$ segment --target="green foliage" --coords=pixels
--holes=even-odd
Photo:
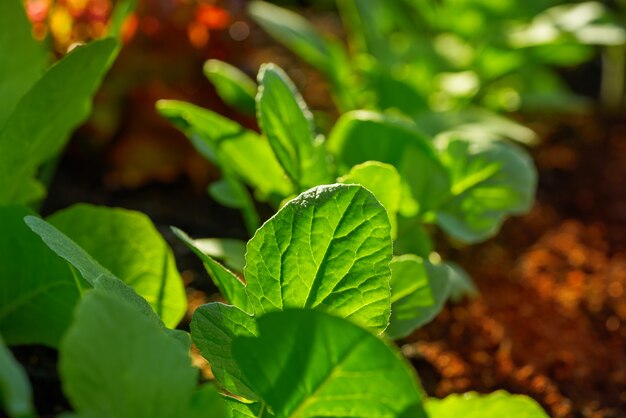
[[[444,264],[434,264],[412,255],[404,255],[393,259],[390,265],[392,274],[390,284],[391,290],[392,310],[389,326],[385,333],[391,338],[396,339],[407,336],[420,326],[429,322],[439,313],[448,297],[451,279],[454,272],[450,267]]]
[[[359,327],[339,318],[311,310],[288,310],[278,313],[269,313],[258,319],[259,335],[252,337],[237,337],[233,345],[233,353],[244,374],[277,417],[314,417],[323,416],[346,417],[426,417],[422,408],[422,392],[414,374],[399,353],[380,339]]]
[[[57,154],[63,147],[74,129],[88,117],[91,108],[90,101],[117,52],[117,43],[111,39],[104,39],[75,49],[45,72],[16,103],[5,124],[0,129],[0,204],[27,203],[40,199],[45,193],[44,187],[35,177],[37,168]]]
[[[220,60],[208,60],[204,66],[204,73],[209,80],[213,83],[218,93],[225,103],[242,112],[251,115],[255,115],[255,96],[257,88],[256,83],[245,74],[237,68]]]
[[[169,247],[154,226],[148,217],[138,212],[121,209],[116,209],[80,204],[58,212],[47,218],[50,223],[70,238],[111,272],[115,276],[120,278],[148,301],[153,309],[168,327],[175,327],[182,318],[186,310],[186,296],[181,277],[178,273],[173,255]]]
[[[32,29],[20,0],[5,0],[0,3],[0,27],[5,28],[0,35],[0,56],[5,57],[0,63],[0,105],[0,131],[2,130],[9,116],[18,102],[41,76],[45,69],[48,58],[45,50],[42,45],[34,40],[32,36]]]
[[[379,333],[387,326],[390,306],[388,286],[391,249],[390,225],[384,208],[372,195],[360,186],[352,185],[317,186],[288,203],[273,217],[258,230],[247,246],[245,274],[247,293],[256,315],[275,310],[281,310],[292,307],[319,308],[350,320]]]
[[[342,68],[330,64],[330,35],[323,35],[296,13],[261,1],[252,1],[249,6],[249,15],[273,37],[325,74],[331,82],[340,106],[348,104],[342,98],[351,93],[356,97],[352,107],[341,107],[342,111],[360,108],[380,110],[397,109],[411,117],[430,112],[464,111],[467,104],[472,103],[500,111],[509,111],[521,108],[536,109],[538,104],[573,109],[581,103],[557,77],[552,65],[573,66],[589,60],[594,54],[593,45],[624,45],[626,33],[604,5],[596,1],[559,5],[559,1],[531,2],[520,0],[498,4],[484,1],[460,1],[446,0],[435,3],[424,1],[340,0],[336,2],[346,29],[352,60],[335,60]],[[333,41],[334,56],[348,55],[345,48]],[[508,133],[515,138],[515,129]]]
[[[5,345],[0,335],[0,404],[11,418],[27,418],[35,416],[30,383],[26,374],[19,363],[15,359],[12,354]]]
[[[476,393],[469,393],[458,395],[450,395],[444,399],[437,399],[431,398],[425,403],[429,416],[439,418],[500,418],[506,416],[513,416],[521,418],[547,418],[548,416],[538,404],[533,400],[527,397],[518,395],[511,395],[503,391],[499,391],[486,395],[480,395]]]
[[[313,117],[300,94],[285,73],[278,67],[272,64],[267,64],[261,67],[258,74],[259,90],[257,96],[257,108],[259,124],[278,160],[299,191],[305,190],[316,185],[327,183],[331,180],[329,176],[325,153],[320,141],[316,140]]]
[[[210,408],[219,407],[220,400],[206,399],[207,394],[197,395],[192,404],[198,373],[192,366],[189,356],[184,347],[167,335],[164,330],[127,302],[101,290],[97,289],[87,292],[77,307],[75,320],[61,343],[59,368],[63,383],[63,388],[73,406],[80,415],[92,417],[137,417],[144,416],[157,417],[188,416],[186,412],[201,406]],[[202,413],[211,415],[211,409],[204,409]]]
[[[31,211],[20,206],[0,207],[0,255],[0,333],[8,345],[25,344],[43,344],[55,347],[71,321],[72,308],[80,297],[81,283],[77,281],[67,264],[56,256],[23,222],[23,218],[28,215],[34,215]]]

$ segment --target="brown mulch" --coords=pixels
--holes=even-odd
[[[620,418],[626,416],[626,214],[626,123],[595,118],[590,116],[550,122],[551,129],[538,124],[545,138],[543,143],[533,151],[540,175],[538,201],[532,212],[521,218],[509,220],[497,238],[481,245],[448,251],[448,256],[460,262],[474,278],[481,291],[479,298],[456,305],[449,305],[436,320],[407,339],[403,349],[417,367],[427,391],[436,396],[471,390],[486,392],[501,388],[517,393],[525,393],[538,400],[553,417]]]

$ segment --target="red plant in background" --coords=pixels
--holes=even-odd
[[[42,39],[50,33],[56,51],[64,54],[74,43],[82,43],[105,36],[107,32],[108,21],[115,4],[115,0],[34,0],[24,0],[28,16],[33,24],[35,37]],[[222,7],[217,6],[215,1],[189,0],[139,0],[138,12],[129,16],[122,33],[123,42],[128,42],[138,30],[150,37],[156,35],[163,25],[163,20],[170,20],[176,25],[186,29],[189,41],[195,48],[203,48],[209,43],[210,31],[228,29],[232,21],[229,11]]]

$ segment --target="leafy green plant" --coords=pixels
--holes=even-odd
[[[334,416],[359,417],[438,417],[457,410],[459,402],[467,402],[471,408],[481,408],[487,418],[525,408],[529,417],[547,416],[531,399],[499,393],[482,398],[471,394],[439,401],[426,398],[413,369],[385,337],[396,290],[389,286],[393,274],[413,273],[402,265],[414,259],[397,259],[400,268],[388,267],[392,257],[390,224],[382,204],[362,186],[337,184],[315,187],[290,201],[259,229],[247,246],[244,281],[204,255],[217,273],[213,274],[231,305],[215,302],[197,308],[192,320],[191,337],[204,356],[210,361],[217,387],[226,392],[219,395],[214,385],[197,385],[197,371],[190,366],[188,334],[167,329],[145,299],[94,260],[86,251],[50,224],[34,216],[26,216],[26,223],[51,250],[67,261],[92,288],[86,289],[74,313],[74,318],[60,344],[60,369],[64,390],[76,412],[69,416],[118,417],[154,416],[279,417]],[[12,406],[28,393],[18,380],[8,382],[1,374],[0,387],[10,389],[2,401]],[[0,353],[0,361],[21,372],[9,356]],[[176,229],[176,233],[194,249],[194,242]],[[455,416],[467,416],[464,409]]]
[[[117,40],[110,38],[95,41],[87,45],[77,47],[53,65],[48,67],[51,56],[43,44],[33,39],[31,26],[27,18],[21,0],[5,0],[0,6],[0,26],[6,28],[0,35],[0,56],[6,57],[0,64],[0,95],[2,99],[0,106],[0,206],[17,203],[30,204],[40,201],[45,196],[45,175],[41,173],[42,167],[53,162],[65,145],[72,131],[90,115],[91,99],[119,50]],[[114,17],[114,25],[118,26],[135,1],[125,0],[118,3]],[[111,34],[117,34],[115,26]]]
[[[254,189],[254,198],[267,202],[278,208],[287,199],[311,187],[336,181],[361,184],[373,192],[386,208],[392,227],[395,255],[414,254],[427,259],[434,250],[428,231],[435,224],[453,239],[465,243],[475,243],[495,235],[506,217],[525,213],[532,205],[536,183],[536,173],[531,160],[521,147],[485,134],[451,132],[431,138],[422,132],[418,124],[408,119],[369,111],[352,111],[341,116],[327,137],[317,133],[310,110],[291,81],[281,69],[268,63],[261,68],[258,78],[259,83],[256,105],[261,135],[209,110],[180,101],[161,101],[156,105],[159,111],[186,134],[198,151],[222,168],[223,179],[208,190],[216,200],[228,206],[241,209],[251,235],[260,223],[252,198],[245,185]],[[233,83],[246,75],[231,76],[236,70],[229,67],[211,65],[224,70],[219,83]],[[456,267],[454,289],[465,275]],[[471,284],[465,287],[472,293]]]
[[[340,0],[336,3],[346,29],[350,54],[340,41],[327,34],[321,34],[302,17],[286,9],[261,1],[254,1],[249,4],[249,15],[272,36],[327,76],[339,106],[344,111],[360,108],[381,110],[396,109],[421,121],[427,126],[432,117],[431,111],[455,111],[456,116],[475,121],[492,117],[483,112],[467,111],[468,103],[497,110],[572,108],[581,105],[581,98],[571,94],[552,66],[574,66],[592,59],[595,45],[622,45],[626,39],[625,33],[608,10],[599,2],[567,3],[559,0],[537,2],[520,0],[503,3],[484,0],[444,1],[362,0],[352,1]],[[438,119],[450,127],[460,121],[439,114]]]

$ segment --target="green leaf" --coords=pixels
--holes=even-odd
[[[250,382],[279,418],[294,417],[415,417],[426,417],[422,407],[422,395],[416,376],[411,368],[397,351],[369,332],[345,320],[314,310],[289,310],[284,312],[269,313],[258,319],[259,337],[239,337],[234,340],[233,349],[235,359]]]
[[[255,98],[257,87],[256,83],[242,71],[235,67],[223,61],[212,59],[205,62],[204,67],[204,74],[211,82],[215,87],[218,94],[225,103],[240,111],[249,115],[254,115],[256,107]]]
[[[453,303],[457,303],[466,297],[471,299],[476,297],[479,295],[479,291],[472,279],[469,275],[462,267],[455,263],[450,261],[444,262],[449,268],[451,273],[449,277],[450,281],[450,287],[449,298]]]
[[[192,367],[190,357],[181,344],[168,336],[161,327],[148,319],[132,305],[100,290],[92,290],[84,296],[76,309],[75,320],[61,343],[59,366],[65,392],[78,414],[92,417],[156,417],[187,416],[181,412],[190,410],[192,396],[198,377],[197,369]]]
[[[273,64],[264,64],[259,71],[258,77],[259,89],[257,96],[257,112],[259,124],[263,132],[266,136],[278,160],[286,172],[296,185],[303,190],[321,184],[329,183],[330,179],[325,151],[322,143],[315,138],[313,117],[302,97],[284,71]]]
[[[25,12],[23,2],[19,0],[2,0],[0,4],[0,27],[5,28],[0,34],[0,56],[4,57],[0,62],[0,116],[0,132],[15,106],[22,97],[43,74],[48,57],[43,45],[32,38],[32,27]]]
[[[154,310],[168,327],[175,327],[185,314],[187,302],[184,287],[171,250],[148,217],[142,213],[128,210],[79,204],[53,214],[47,219],[50,223],[70,238],[110,271],[116,277],[120,278],[148,301]]]
[[[33,404],[31,385],[25,372],[22,367],[5,345],[1,335],[0,338],[0,404],[10,417],[15,418],[35,417],[35,412]]]
[[[382,163],[375,161],[369,161],[352,167],[348,174],[340,178],[341,183],[350,183],[359,184],[370,190],[387,211],[391,226],[392,238],[395,238],[397,233],[397,214],[399,210],[402,199],[402,181],[396,169],[391,165]]]
[[[117,43],[110,38],[76,48],[48,70],[44,75],[16,105],[0,135],[0,204],[29,202],[41,197],[43,189],[34,179],[37,167],[56,155],[64,146],[73,130],[85,120],[90,113],[91,99],[117,52]]]
[[[174,234],[194,252],[202,261],[208,273],[211,277],[214,283],[228,302],[236,306],[246,312],[252,312],[252,308],[248,297],[245,290],[245,285],[237,276],[217,262],[203,251],[199,242],[192,239],[184,232],[176,228],[172,228]]]
[[[194,241],[198,249],[205,254],[223,262],[225,266],[229,267],[235,272],[243,273],[245,262],[246,242],[238,239],[218,238],[202,238],[194,240]]]
[[[244,184],[239,180],[237,174],[227,167],[222,166],[222,175],[223,179],[212,183],[209,187],[209,194],[219,203],[228,207],[240,209],[242,213],[247,229],[251,236],[260,225],[260,220],[253,200]]]
[[[400,255],[405,254],[414,254],[424,258],[428,257],[430,253],[434,250],[434,245],[428,231],[424,227],[420,219],[415,217],[407,218],[401,216],[398,219],[398,227],[399,233],[394,245],[394,254]]]
[[[246,290],[256,315],[275,310],[281,310],[292,307],[318,308],[351,320],[379,333],[387,327],[390,310],[389,266],[392,251],[389,221],[385,210],[372,194],[360,185],[336,185],[316,187],[302,194],[288,203],[258,230],[247,246],[245,276],[247,283]]]
[[[330,153],[335,156],[339,171],[345,174],[352,166],[368,161],[376,161],[393,165],[397,170],[406,186],[419,205],[419,210],[423,213],[432,208],[437,207],[440,202],[446,199],[449,193],[449,182],[448,175],[440,163],[433,147],[412,122],[369,111],[354,111],[342,115],[329,135],[327,146]]]
[[[436,265],[413,255],[404,255],[393,259],[390,265],[392,273],[391,279],[392,305],[390,324],[385,333],[392,339],[398,339],[409,335],[419,327],[431,321],[441,310],[448,297],[451,269],[445,264]]]
[[[429,398],[426,402],[425,406],[429,416],[439,418],[498,418],[512,416],[519,418],[548,418],[548,414],[541,408],[537,402],[528,397],[520,395],[512,395],[504,391],[497,391],[487,395],[481,395],[474,392],[462,394],[454,394],[442,399]]]
[[[437,224],[451,236],[463,242],[470,243],[480,242],[496,234],[506,217],[510,215],[519,215],[529,211],[533,204],[537,180],[536,171],[531,158],[523,149],[511,143],[491,139],[488,137],[451,134],[437,137],[436,142],[441,160],[448,171],[451,181],[451,197],[436,210]]]
[[[281,7],[262,1],[251,1],[248,6],[248,12],[251,18],[273,37],[318,69],[328,74],[332,64],[332,55],[325,41],[308,21],[299,15]]]
[[[489,135],[497,138],[506,139],[510,139],[525,145],[536,145],[539,139],[536,133],[529,128],[511,119],[491,112],[485,109],[470,107],[461,111],[439,112],[430,111],[422,112],[415,118],[415,122],[420,128],[433,137],[441,133],[451,131],[473,135]]]
[[[78,271],[87,284],[93,287],[127,302],[132,305],[156,325],[163,327],[163,323],[145,299],[138,295],[132,288],[116,277],[109,271],[103,267],[78,245],[57,229],[45,221],[33,216],[28,216],[24,219],[29,228],[39,236],[47,246],[59,256],[64,259]]]
[[[265,411],[264,405],[260,403],[246,403],[234,398],[228,396],[224,396],[227,412],[227,418],[258,418],[265,415],[272,416],[269,412]]]
[[[73,307],[80,296],[80,285],[75,279],[68,265],[46,246],[24,223],[24,216],[33,215],[32,211],[20,206],[0,207],[0,282],[0,332],[8,345],[27,344],[43,344],[56,347],[65,329],[69,326]]]
[[[227,418],[229,417],[227,405],[222,396],[213,384],[203,384],[193,395],[191,402],[190,414],[184,418]]]
[[[110,18],[108,28],[108,33],[109,35],[119,39],[121,36],[124,23],[126,19],[136,8],[137,0],[118,0],[116,3]]]
[[[263,200],[267,200],[273,196],[277,196],[281,199],[291,194],[293,186],[286,176],[280,164],[277,160],[267,140],[261,137],[253,131],[245,129],[240,125],[218,114],[185,102],[162,100],[156,103],[158,111],[186,134],[196,149],[204,156],[211,161],[217,160],[220,165],[226,164],[248,184],[254,188]]]
[[[238,336],[257,336],[257,326],[253,317],[236,307],[217,303],[210,303],[200,306],[194,313],[190,327],[193,340],[203,356],[209,361],[213,373],[216,379],[225,389],[234,394],[253,400],[257,400],[258,396],[250,387],[248,380],[242,373],[237,362],[233,359],[232,348],[232,340]]]

